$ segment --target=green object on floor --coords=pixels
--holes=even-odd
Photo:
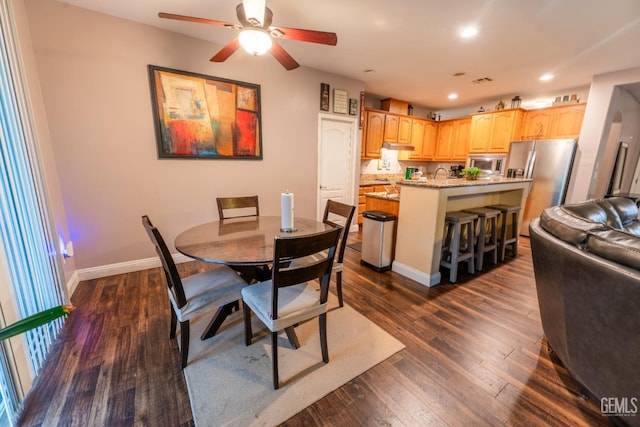
[[[7,339],[50,322],[64,315],[68,314],[76,308],[71,304],[63,305],[48,309],[41,312],[20,320],[0,330],[0,341]]]

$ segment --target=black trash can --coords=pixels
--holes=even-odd
[[[392,261],[396,215],[381,211],[364,211],[363,216],[362,245],[361,258],[361,264],[370,267],[379,272],[390,270]]]

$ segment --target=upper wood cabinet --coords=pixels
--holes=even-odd
[[[426,160],[432,160],[434,157],[437,144],[437,139],[439,127],[440,122],[438,122],[431,120],[424,120],[424,136],[422,148],[421,153],[421,159]]]
[[[386,141],[413,144],[415,151],[400,151],[398,159],[403,160],[444,160],[465,161],[469,153],[507,153],[512,140],[578,138],[581,129],[586,103],[581,103],[534,110],[512,109],[474,114],[470,117],[437,122],[427,119],[390,113],[379,110],[367,109],[365,116],[366,122],[363,136],[361,157],[367,159],[380,159],[382,143]]]
[[[362,139],[362,144],[361,157],[366,158],[379,158],[381,155],[381,148],[384,140],[385,122],[385,114],[382,112],[371,110],[366,110],[365,119],[365,127]]]
[[[405,153],[401,151],[399,154],[399,159],[406,159],[406,158],[414,160],[421,159],[424,140],[425,121],[420,119],[411,119],[411,134],[409,143],[414,146],[414,151],[410,151]]]
[[[578,138],[580,133],[586,104],[584,103],[526,111],[520,139],[546,139],[569,138]]]
[[[455,119],[454,142],[452,145],[452,160],[466,161],[469,153],[471,121],[471,118]]]
[[[525,112],[522,130],[520,139],[524,140],[535,139],[548,139],[550,134],[550,128],[553,115],[553,111],[547,107],[543,109],[531,110]]]
[[[394,115],[390,114],[386,114],[382,113],[384,116],[384,141],[391,142],[398,142],[399,116]]]
[[[397,143],[411,143],[412,131],[412,122],[413,122],[412,118],[400,116],[397,121],[399,122],[398,126]]]
[[[432,120],[419,118],[411,118],[411,139],[407,142],[411,144],[415,147],[414,151],[400,151],[398,155],[398,160],[432,160],[434,156],[438,126],[438,122]]]
[[[393,142],[413,144],[415,151],[400,151],[398,159],[403,160],[432,160],[435,147],[438,122],[417,117],[405,116],[367,108],[365,112],[365,126],[363,130],[361,158],[366,159],[377,159],[381,157],[381,150],[383,142]]]
[[[578,138],[581,130],[586,104],[584,103],[567,106],[557,107],[556,106],[551,124],[550,139],[560,138]]]
[[[509,145],[512,140],[519,139],[524,113],[524,109],[510,109],[484,113],[473,114],[471,121],[470,144],[469,153],[505,153],[509,151]]]
[[[471,119],[466,118],[464,119],[456,119],[443,121],[439,122],[437,137],[436,149],[433,160],[466,160],[469,153],[469,139],[471,123]]]

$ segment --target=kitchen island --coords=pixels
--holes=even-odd
[[[497,204],[505,204],[521,206],[520,216],[522,216],[530,185],[531,179],[513,178],[494,178],[477,180],[451,179],[429,180],[425,182],[413,181],[400,181],[401,193],[398,218],[395,254],[392,270],[427,286],[434,286],[441,282],[440,268],[440,260],[446,212]]]
[[[367,211],[373,210],[377,211],[381,211],[393,214],[397,216],[399,212],[399,194],[390,194],[386,192],[370,192],[363,195],[366,197],[365,209]]]

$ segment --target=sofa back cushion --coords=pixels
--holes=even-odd
[[[605,202],[612,206],[615,210],[621,222],[622,228],[636,235],[640,235],[640,224],[638,220],[638,208],[635,202],[630,199],[622,197],[613,197],[599,201],[599,203]]]
[[[586,246],[586,250],[605,259],[639,270],[640,270],[640,237],[629,233],[625,231],[610,229],[606,230],[591,231],[588,235]]]
[[[622,229],[622,223],[620,218],[613,206],[603,199],[604,200],[592,200],[575,204],[567,205],[563,205],[563,209],[571,213],[588,221],[602,223],[617,229]]]
[[[595,208],[589,209],[586,205],[584,210],[586,214],[593,218],[599,219],[601,221],[592,221],[581,216],[573,213],[570,209],[566,209],[567,206],[556,206],[545,209],[542,213],[540,219],[540,225],[548,232],[560,239],[570,244],[582,247],[586,244],[588,232],[608,229],[605,223],[606,217],[604,210],[596,205]]]

